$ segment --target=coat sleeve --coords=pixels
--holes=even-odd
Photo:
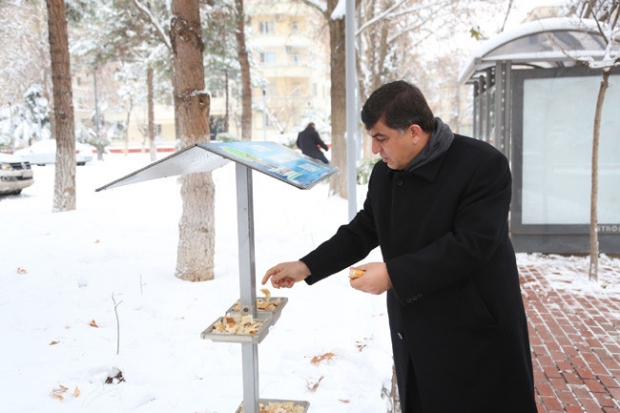
[[[395,257],[386,262],[394,292],[403,305],[411,304],[418,299],[447,287],[464,282],[471,277],[491,260],[498,247],[505,248],[509,242],[507,221],[511,195],[512,180],[507,160],[504,156],[498,152],[487,155],[479,164],[461,193],[453,195],[459,197],[456,213],[450,230],[420,250]]]
[[[311,271],[311,275],[305,280],[310,285],[344,269],[363,259],[378,245],[377,234],[375,228],[370,202],[367,198],[362,209],[356,215],[350,223],[339,227],[335,235],[301,259]],[[369,186],[373,184],[371,179]]]
[[[320,137],[317,131],[316,134],[316,138],[319,146],[321,147],[326,151],[330,150],[329,149],[328,147]]]

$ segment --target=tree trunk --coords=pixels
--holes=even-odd
[[[251,141],[252,136],[252,97],[250,69],[248,54],[246,46],[245,33],[245,21],[244,4],[243,0],[235,0],[237,19],[237,29],[235,33],[237,44],[237,52],[240,65],[242,90],[241,91],[242,106],[241,123],[241,139],[244,141]]]
[[[133,98],[129,97],[127,113],[125,126],[124,141],[124,152],[125,156],[128,156],[129,150],[128,145],[129,147],[129,128],[132,110],[133,108]]]
[[[147,89],[148,111],[148,134],[149,146],[150,160],[154,162],[157,158],[155,141],[154,114],[154,91],[153,74],[153,70],[151,67],[147,67]]]
[[[591,281],[598,282],[598,260],[599,252],[598,229],[598,215],[597,211],[598,205],[598,158],[599,148],[600,128],[602,112],[606,91],[609,86],[609,77],[612,70],[604,70],[600,86],[595,113],[593,137],[591,185],[590,229],[590,255],[589,278]]]
[[[229,132],[229,110],[230,106],[229,85],[229,75],[228,70],[226,70],[225,75],[225,105],[226,105],[225,109],[224,128],[224,132],[227,133]]]
[[[331,19],[331,15],[339,0],[328,0],[325,16],[329,24],[330,36],[331,70],[331,128],[332,150],[331,164],[342,171],[334,175],[330,179],[329,193],[347,199],[347,165],[345,131],[346,133],[346,64],[345,41],[345,19]]]
[[[52,75],[54,110],[54,123],[57,151],[56,156],[53,212],[67,211],[76,209],[76,169],[75,146],[74,115],[72,99],[72,91],[67,29],[64,0],[47,0],[49,39]]]
[[[172,0],[172,14],[170,34],[174,59],[174,94],[177,111],[178,125],[182,147],[209,140],[209,123],[210,97],[205,90],[203,56],[204,44],[201,37],[201,27],[198,0]],[[183,175],[181,192],[183,203],[183,210],[179,226],[179,239],[176,271],[175,275],[183,280],[198,281],[210,280],[214,278],[214,198],[215,190],[211,172]]]

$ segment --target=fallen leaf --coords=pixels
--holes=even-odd
[[[106,384],[111,384],[116,383],[125,382],[125,380],[123,376],[122,371],[118,370],[114,370],[119,372],[114,376],[108,376],[105,381]]]
[[[311,361],[311,363],[317,365],[321,362],[327,360],[327,361],[331,361],[335,355],[333,352],[329,352],[322,355],[313,357]]]
[[[78,387],[76,386],[73,393],[73,397],[79,397],[81,393]]]
[[[350,403],[350,400],[346,399],[339,399],[339,401],[346,404]]]
[[[51,341],[49,345],[55,345],[59,343],[59,341],[53,340],[55,341]]]
[[[21,275],[23,274],[27,274],[27,270],[23,268],[19,267],[17,269],[17,273]]]
[[[318,380],[314,381],[315,380],[308,380],[307,383],[307,388],[309,392],[315,392],[317,389],[324,376],[321,376]]]
[[[68,390],[68,388],[62,385],[59,385],[59,387],[52,390],[52,397],[58,399],[59,401],[63,401],[64,399],[65,398],[61,395],[64,393]]]
[[[94,319],[90,322],[89,326],[90,325],[92,327],[99,328],[99,327]]]

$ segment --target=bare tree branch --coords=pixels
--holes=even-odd
[[[117,307],[123,302],[121,301],[117,303],[113,293],[112,295],[112,300],[114,304],[114,310],[116,318],[117,332],[117,347],[116,354],[118,355],[120,351],[120,325],[118,312]]]
[[[140,0],[133,0],[133,2],[140,12],[144,14],[148,21],[152,23],[158,33],[160,38],[165,45],[168,49],[171,54],[172,52],[172,46],[169,38],[165,31],[159,22],[151,12],[148,7],[141,3]]]
[[[500,32],[503,32],[506,24],[512,7],[513,1],[514,0],[510,0],[508,6],[504,20],[500,30]]]
[[[394,10],[401,6],[406,0],[400,0],[400,1],[396,3],[392,6],[379,15],[375,17],[368,21],[358,29],[355,35],[357,36],[367,28],[372,25],[385,18]]]

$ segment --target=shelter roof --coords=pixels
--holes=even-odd
[[[605,54],[606,44],[594,20],[571,18],[551,18],[532,21],[502,33],[486,41],[473,53],[459,77],[459,83],[463,84],[471,80],[476,73],[483,71],[499,62],[510,62],[514,65],[520,65],[524,67],[538,67],[547,68],[561,66],[574,66],[578,59],[602,59]],[[620,47],[616,42],[614,50],[617,52]]]

